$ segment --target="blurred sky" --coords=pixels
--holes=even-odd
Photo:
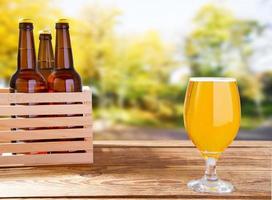
[[[67,16],[76,17],[80,16],[80,12],[83,7],[89,4],[96,4],[100,6],[115,7],[122,11],[122,15],[119,19],[119,23],[116,30],[119,34],[138,34],[148,30],[157,30],[164,39],[164,40],[177,43],[181,43],[184,38],[193,28],[192,20],[201,6],[210,3],[221,5],[231,10],[237,18],[255,19],[262,23],[269,24],[272,20],[272,3],[268,0],[194,0],[190,1],[186,0],[98,0],[55,0],[55,4],[63,10]],[[253,58],[252,63],[252,68],[256,71],[261,71],[271,69],[272,61],[272,56],[268,55],[257,56],[257,59]],[[272,31],[267,33],[267,34],[265,39],[259,41],[256,45],[261,48],[263,44],[267,43],[267,39],[272,39]]]

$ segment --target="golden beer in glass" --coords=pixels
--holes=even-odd
[[[236,80],[233,78],[210,78],[202,77],[200,78],[190,78],[186,93],[184,108],[184,118],[185,128],[190,138],[202,155],[206,161],[206,171],[204,177],[199,180],[193,180],[188,183],[188,187],[198,192],[228,193],[233,191],[234,189],[231,183],[220,180],[216,175],[216,162],[220,155],[234,139],[239,129],[240,123],[240,98]]]

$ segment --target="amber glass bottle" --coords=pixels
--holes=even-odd
[[[49,89],[50,92],[81,92],[82,90],[81,78],[80,78],[79,74],[75,71],[73,63],[73,58],[70,38],[69,31],[69,25],[67,21],[67,20],[62,19],[57,22],[55,27],[56,29],[56,35],[55,58],[55,67],[54,71],[50,75],[48,79]]]
[[[47,86],[46,82],[40,73],[36,70],[36,61],[34,41],[33,32],[33,23],[27,19],[22,19],[19,24],[19,42],[17,62],[17,70],[11,78],[10,83],[10,91],[13,92],[31,93],[40,92],[47,92]]]
[[[49,75],[53,72],[54,66],[54,58],[52,44],[51,42],[52,38],[50,31],[46,30],[41,30],[39,36],[39,43],[38,60],[37,64],[39,72],[43,75],[44,78],[47,82]]]
[[[17,66],[17,70],[11,78],[10,83],[10,92],[15,93],[35,93],[46,92],[48,91],[46,82],[42,75],[37,71],[36,64],[36,59],[34,42],[33,31],[33,23],[28,19],[22,19],[19,23],[19,44],[18,49]],[[40,116],[26,115],[19,117],[31,118],[38,117]],[[35,128],[24,128],[24,130],[32,130]],[[47,153],[45,152],[34,152],[33,154]],[[24,141],[27,142],[34,142],[32,141]],[[21,104],[24,105],[30,105],[28,104]],[[16,117],[15,115],[11,117]],[[19,140],[15,142],[20,142]],[[35,142],[39,142],[38,140]]]
[[[56,30],[56,34],[55,57],[55,68],[48,78],[49,92],[82,92],[82,86],[81,79],[78,73],[74,70],[72,50],[69,31],[69,24],[66,19],[61,19],[55,25]],[[67,127],[58,127],[61,128],[81,128],[79,127],[74,127],[71,126]],[[79,115],[64,115],[68,117],[78,116]],[[82,140],[80,139],[65,139],[68,140]],[[64,116],[59,116],[62,117]],[[50,152],[53,153],[55,152]]]

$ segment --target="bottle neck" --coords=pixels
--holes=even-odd
[[[37,65],[39,69],[53,69],[54,65],[54,61],[53,50],[51,40],[51,35],[49,34],[47,35],[43,34],[45,35],[40,35],[39,51],[38,54],[38,61]]]
[[[17,65],[19,70],[22,70],[26,69],[31,70],[36,70],[36,59],[35,50],[33,33],[32,29],[20,29],[19,38],[19,44],[17,61]]]
[[[71,44],[69,32],[69,29],[67,28],[57,28],[56,31],[56,36],[55,61],[55,65],[56,69],[74,69],[73,64],[73,58]]]

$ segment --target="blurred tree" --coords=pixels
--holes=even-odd
[[[114,27],[117,22],[117,18],[120,14],[119,10],[112,8],[106,8],[95,4],[96,5],[91,5],[85,8],[82,12],[81,20],[76,23],[74,30],[75,35],[75,39],[77,42],[74,46],[77,53],[78,63],[79,70],[82,75],[83,81],[85,85],[90,85],[93,87],[94,95],[99,97],[99,105],[104,106],[110,98],[106,97],[111,93],[107,93],[107,87],[111,87],[113,90],[114,85],[113,82],[119,77],[114,77],[117,75],[116,70],[113,66],[116,61],[117,57],[116,52],[118,44],[114,31]],[[111,82],[108,86],[109,80]]]
[[[262,31],[263,27],[253,20],[242,20],[235,18],[229,10],[212,5],[206,5],[199,11],[194,20],[196,27],[188,36],[185,43],[185,53],[188,61],[191,67],[192,75],[195,76],[218,76],[223,75],[231,71],[250,72],[250,66],[249,61],[250,57],[253,53],[253,49],[252,44],[254,40]],[[230,66],[236,66],[233,68]]]
[[[261,76],[261,80],[264,96],[265,96],[265,100],[268,102],[272,102],[272,71],[266,71],[268,72],[264,72]]]
[[[118,16],[122,13],[118,10],[113,8],[106,8],[95,5],[87,8],[83,13],[81,27],[76,35],[78,43],[76,45],[77,52],[79,52],[80,57],[78,66],[83,77],[84,84],[92,85],[99,99],[99,103],[101,107],[116,105],[120,107],[131,106],[136,106],[153,110],[158,107],[160,92],[169,86],[168,82],[171,70],[175,65],[172,56],[172,47],[163,42],[157,32],[153,31],[146,32],[142,35],[135,37],[118,37],[114,29],[118,21]]]
[[[165,88],[169,89],[169,79],[171,71],[175,65],[175,63],[171,55],[173,51],[171,50],[171,46],[164,44],[156,32],[152,31],[147,32],[141,36],[134,38],[130,38],[127,47],[125,47],[123,52],[120,57],[119,72],[122,72],[123,77],[119,84],[118,88],[123,87],[126,92],[126,99],[131,103],[135,103],[139,106],[146,109],[157,110],[159,101],[159,97],[161,93]]]
[[[38,37],[38,30],[47,27],[52,27],[55,17],[60,11],[54,8],[53,4],[48,1],[38,0],[33,3],[33,1],[23,0],[15,0],[11,1],[7,0],[1,0],[0,3],[0,47],[1,45],[0,54],[0,78],[4,79],[6,83],[9,81],[9,77],[15,72],[17,65],[16,60],[17,62],[18,35],[18,19],[22,17],[27,18],[33,19],[34,23],[34,28],[36,39],[36,49],[37,51]]]
[[[259,82],[258,77],[250,70],[250,60],[254,52],[253,44],[255,40],[263,32],[264,27],[257,22],[253,20],[237,19],[229,10],[213,5],[206,5],[199,11],[194,20],[196,27],[188,36],[185,43],[185,54],[188,62],[191,68],[191,72],[192,76],[225,76],[229,75],[237,77],[239,82],[242,87],[241,92],[242,97],[253,99],[257,106],[257,110],[261,111],[260,106],[262,98],[261,85]]]

